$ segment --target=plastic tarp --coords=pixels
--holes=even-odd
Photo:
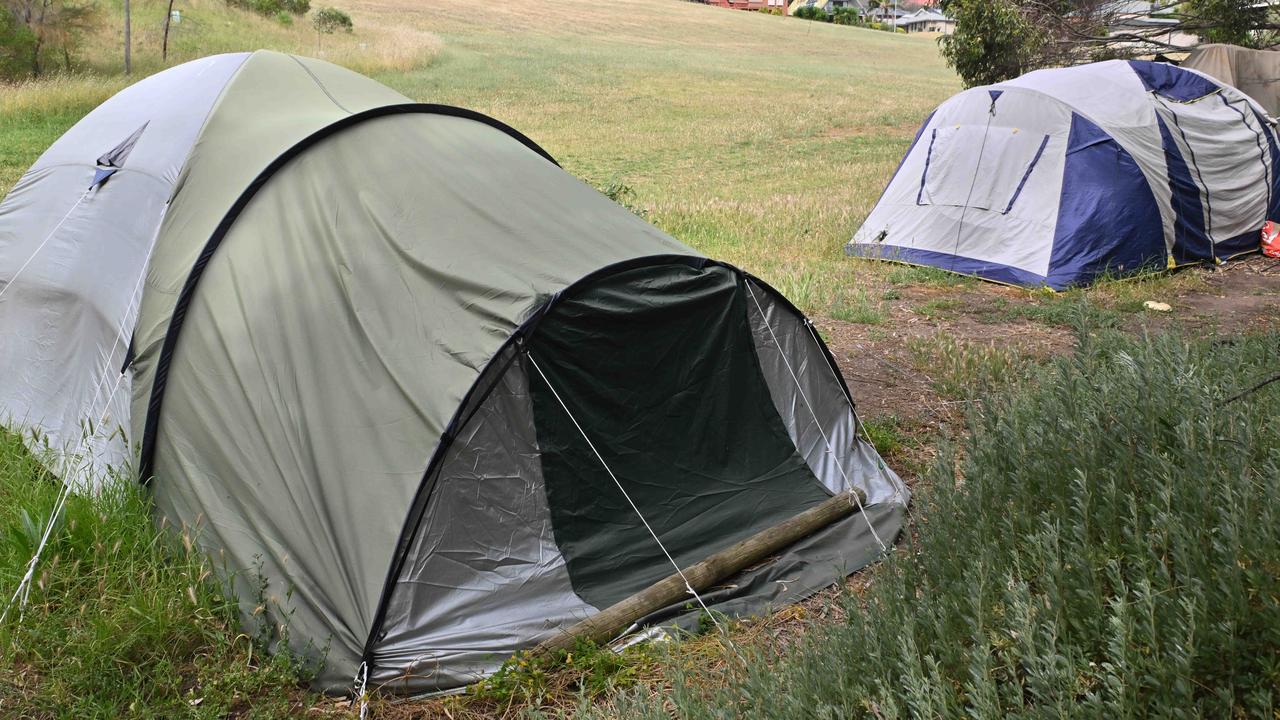
[[[1182,67],[1196,70],[1213,78],[1223,84],[1233,86],[1254,100],[1272,116],[1280,115],[1280,52],[1272,50],[1259,50],[1224,44],[1205,44],[1195,48],[1183,63]]]

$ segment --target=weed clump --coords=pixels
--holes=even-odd
[[[522,652],[507,660],[498,671],[473,686],[469,693],[478,699],[490,701],[498,705],[541,706],[550,698],[570,693],[591,701],[609,692],[631,687],[637,683],[658,660],[652,646],[641,643],[617,652],[580,638],[572,649],[543,654]]]

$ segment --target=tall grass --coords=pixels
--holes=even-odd
[[[1082,337],[1080,351],[1048,369],[1032,391],[989,398],[971,418],[971,438],[939,459],[916,508],[919,537],[882,568],[864,595],[849,597],[847,622],[817,629],[791,654],[778,658],[759,654],[709,687],[706,676],[677,675],[669,704],[630,694],[607,709],[586,709],[589,717],[771,718],[1136,717],[1274,717],[1280,705],[1280,429],[1280,386],[1272,385],[1231,403],[1227,398],[1277,369],[1280,336],[1273,334],[1216,343],[1190,343],[1174,336],[1136,339]]]
[[[271,656],[263,652],[272,627],[249,635],[241,628],[235,604],[214,577],[212,563],[176,532],[159,530],[152,524],[149,498],[140,488],[123,482],[108,486],[98,497],[71,495],[43,553],[27,605],[0,626],[0,716],[42,718],[224,717],[251,708],[255,717],[289,717],[310,704],[299,684],[309,671],[286,653]],[[25,449],[17,436],[0,431],[0,591],[6,604],[35,549],[58,494],[59,485]]]
[[[439,40],[427,30],[357,14],[354,32],[320,36],[313,28],[311,14],[286,21],[231,7],[223,0],[186,0],[173,6],[180,12],[180,21],[169,25],[168,58],[162,58],[165,18],[169,7],[168,0],[131,0],[134,73],[144,76],[170,65],[216,53],[250,51],[265,48],[322,58],[367,73],[387,70],[404,71],[428,64],[439,48]],[[123,71],[123,15],[122,0],[99,0],[98,26],[84,41],[77,55],[78,65],[100,74],[113,74]],[[316,7],[324,7],[325,3],[312,3]]]

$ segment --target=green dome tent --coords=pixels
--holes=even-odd
[[[162,518],[187,530],[222,563],[250,618],[259,581],[265,582],[269,618],[287,622],[295,650],[324,655],[317,686],[345,691],[358,671],[374,686],[412,693],[456,688],[493,671],[502,661],[683,567],[855,487],[868,497],[863,509],[702,596],[716,610],[739,615],[797,599],[874,559],[899,530],[907,490],[860,436],[852,399],[822,341],[799,312],[759,279],[691,251],[565,172],[536,144],[498,121],[458,108],[417,104],[373,81],[327,63],[269,52],[212,57],[165,71],[112,97],[53,145],[0,207],[0,331],[16,340],[0,351],[5,371],[59,357],[47,373],[2,373],[0,414],[48,437],[61,454],[135,462]],[[683,602],[644,619],[647,626],[690,614]],[[84,420],[119,431],[77,437]],[[64,462],[64,481],[93,487]]]

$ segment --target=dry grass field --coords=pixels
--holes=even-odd
[[[838,304],[855,268],[841,257],[841,245],[872,205],[923,116],[960,86],[944,66],[932,40],[718,9],[674,0],[511,2],[487,5],[429,0],[352,0],[341,5],[355,17],[356,33],[317,38],[304,20],[287,29],[275,21],[228,10],[221,0],[188,0],[171,39],[173,59],[186,59],[213,52],[268,47],[321,56],[367,73],[417,100],[467,106],[506,121],[543,145],[571,172],[602,188],[615,184],[623,200],[693,247],[761,273],[809,309],[821,311]],[[118,76],[101,77],[118,65],[117,36],[101,31],[84,52],[96,74],[8,89],[0,97],[0,189],[7,189],[38,153],[75,119],[127,82]],[[134,2],[139,73],[158,68],[162,1]]]

